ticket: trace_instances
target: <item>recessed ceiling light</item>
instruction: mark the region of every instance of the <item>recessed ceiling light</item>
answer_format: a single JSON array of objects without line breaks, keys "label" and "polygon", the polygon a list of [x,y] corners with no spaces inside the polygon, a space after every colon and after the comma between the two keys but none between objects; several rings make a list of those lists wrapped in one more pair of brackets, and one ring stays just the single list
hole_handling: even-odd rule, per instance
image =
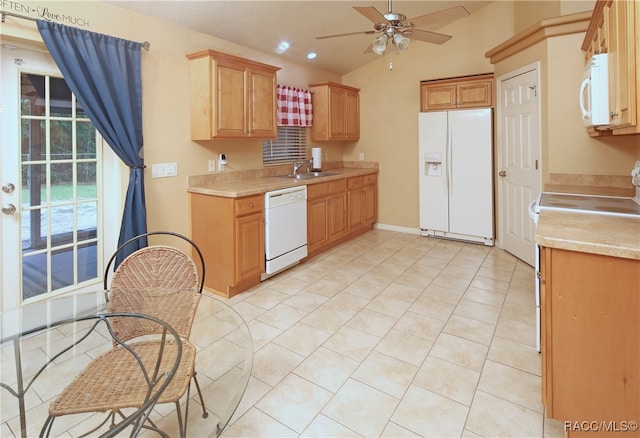
[{"label": "recessed ceiling light", "polygon": [[315,52],[311,52],[307,54],[307,59],[314,59],[318,56],[317,55]]},{"label": "recessed ceiling light", "polygon": [[284,41],[280,43],[276,50],[276,53],[281,54],[287,51],[290,45],[288,42]]}]

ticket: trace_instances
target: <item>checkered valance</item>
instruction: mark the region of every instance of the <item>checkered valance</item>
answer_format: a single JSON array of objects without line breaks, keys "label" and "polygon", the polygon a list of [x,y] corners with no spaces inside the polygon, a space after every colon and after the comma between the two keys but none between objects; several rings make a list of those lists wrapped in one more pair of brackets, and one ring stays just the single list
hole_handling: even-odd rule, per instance
[{"label": "checkered valance", "polygon": [[311,91],[278,84],[277,87],[277,122],[278,126],[312,126],[312,96]]}]

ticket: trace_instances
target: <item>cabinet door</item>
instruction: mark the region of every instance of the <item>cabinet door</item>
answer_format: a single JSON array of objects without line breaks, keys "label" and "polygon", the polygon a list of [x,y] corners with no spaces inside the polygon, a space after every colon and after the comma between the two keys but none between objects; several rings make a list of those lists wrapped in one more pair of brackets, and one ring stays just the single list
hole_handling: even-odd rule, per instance
[{"label": "cabinet door", "polygon": [[307,217],[308,251],[311,252],[325,244],[328,240],[327,213],[327,198],[318,198],[320,199],[308,200]]},{"label": "cabinet door", "polygon": [[545,255],[546,263],[543,309],[546,314],[544,325],[546,329],[544,346],[546,354],[543,358],[547,398],[552,397],[552,403],[546,407],[550,417],[565,420],[576,420],[602,418],[620,423],[630,418],[636,418],[640,409],[640,354],[640,328],[638,283],[640,285],[640,261],[615,257],[564,250],[553,248]]},{"label": "cabinet door", "polygon": [[635,109],[632,105],[636,106],[635,55],[636,48],[634,43],[635,31],[634,7],[638,7],[633,2],[621,1],[615,1],[604,9],[604,19],[607,24],[609,58],[608,56],[609,72],[609,100],[611,112],[610,124],[619,127],[623,127],[636,124],[636,118]]},{"label": "cabinet door", "polygon": [[377,185],[372,185],[363,188],[363,225],[370,225],[376,222],[377,216]]},{"label": "cabinet door", "polygon": [[330,139],[344,139],[346,136],[346,123],[345,112],[346,104],[345,100],[346,96],[344,90],[340,89],[330,88],[329,95],[330,103],[329,107],[330,127]]},{"label": "cabinet door", "polygon": [[245,125],[246,116],[247,118],[245,99],[245,87],[246,83],[245,74],[245,67],[229,63],[218,62],[216,69],[216,94],[217,98],[214,102],[215,108],[213,116],[214,137],[231,137],[235,138],[247,136]]},{"label": "cabinet door", "polygon": [[348,227],[349,231],[356,230],[364,225],[364,220],[363,215],[364,205],[363,192],[362,188],[357,190],[350,190],[348,193]]},{"label": "cabinet door", "polygon": [[236,283],[248,278],[261,274],[265,269],[264,240],[264,217],[261,213],[237,218],[236,221],[236,238],[235,242],[236,248],[236,254],[235,277]]},{"label": "cabinet door", "polygon": [[249,137],[260,138],[277,138],[276,117],[276,102],[275,98],[276,78],[275,73],[267,71],[263,71],[252,69],[249,74],[250,88],[251,91],[248,104],[251,109],[249,113],[248,127]]},{"label": "cabinet door", "polygon": [[329,241],[337,239],[343,236],[347,231],[347,192],[331,196],[327,202],[328,205],[327,210],[327,224]]},{"label": "cabinet door", "polygon": [[359,97],[358,93],[347,91],[345,95],[345,111],[344,113],[346,126],[345,129],[345,135],[348,140],[359,140]]},{"label": "cabinet door", "polygon": [[422,106],[421,111],[425,112],[428,111],[432,111],[455,108],[456,98],[456,86],[453,84],[423,85],[422,86]]},{"label": "cabinet door", "polygon": [[490,107],[492,103],[492,80],[484,80],[482,81],[473,81],[462,83],[457,86],[457,91],[456,108]]}]

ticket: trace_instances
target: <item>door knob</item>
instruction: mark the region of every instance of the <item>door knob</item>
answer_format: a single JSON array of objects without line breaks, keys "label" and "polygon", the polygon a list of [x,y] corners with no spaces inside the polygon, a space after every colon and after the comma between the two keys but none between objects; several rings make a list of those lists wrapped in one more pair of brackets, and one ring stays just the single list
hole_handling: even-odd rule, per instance
[{"label": "door knob", "polygon": [[16,208],[14,204],[8,204],[7,206],[3,206],[2,208],[2,212],[5,214],[10,215],[14,214],[16,212]]},{"label": "door knob", "polygon": [[2,186],[2,191],[6,193],[12,193],[15,189],[15,185],[11,183],[8,183]]},{"label": "door knob", "polygon": [[507,174],[506,171],[503,170],[498,173],[500,177],[506,177]]}]

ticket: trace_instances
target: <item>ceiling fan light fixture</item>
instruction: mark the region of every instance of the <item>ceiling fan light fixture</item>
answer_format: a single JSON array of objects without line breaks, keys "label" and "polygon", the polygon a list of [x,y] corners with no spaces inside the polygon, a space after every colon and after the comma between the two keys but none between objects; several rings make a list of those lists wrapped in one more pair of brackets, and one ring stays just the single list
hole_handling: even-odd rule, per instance
[{"label": "ceiling fan light fixture", "polygon": [[410,39],[406,37],[399,33],[396,33],[393,38],[393,44],[395,45],[396,51],[397,53],[401,53],[406,50],[409,46],[410,42]]},{"label": "ceiling fan light fixture", "polygon": [[378,55],[382,55],[383,54],[385,50],[387,45],[388,39],[387,35],[382,34],[373,41],[372,46],[372,51]]}]

